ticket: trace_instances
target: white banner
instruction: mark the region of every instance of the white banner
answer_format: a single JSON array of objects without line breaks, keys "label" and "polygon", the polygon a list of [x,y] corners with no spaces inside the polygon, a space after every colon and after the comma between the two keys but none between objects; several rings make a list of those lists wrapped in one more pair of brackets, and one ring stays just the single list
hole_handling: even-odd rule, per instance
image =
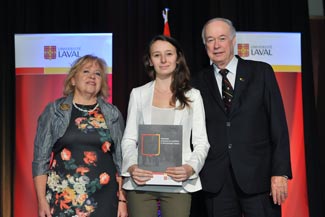
[{"label": "white banner", "polygon": [[[15,55],[16,67],[18,73],[28,74],[33,73],[33,68],[43,69],[45,74],[57,74],[66,73],[67,70],[76,59],[87,54],[95,55],[104,59],[108,66],[108,72],[111,73],[112,69],[112,33],[104,33],[100,34],[90,33],[86,33],[82,34],[15,34]],[[36,74],[38,74],[34,69]]]},{"label": "white banner", "polygon": [[301,37],[301,33],[292,33],[260,32],[237,32],[236,39],[237,37],[237,44],[235,47],[235,53],[244,58],[260,61],[266,62],[274,66],[299,66],[300,70],[298,71],[301,72],[301,42],[300,44]]}]

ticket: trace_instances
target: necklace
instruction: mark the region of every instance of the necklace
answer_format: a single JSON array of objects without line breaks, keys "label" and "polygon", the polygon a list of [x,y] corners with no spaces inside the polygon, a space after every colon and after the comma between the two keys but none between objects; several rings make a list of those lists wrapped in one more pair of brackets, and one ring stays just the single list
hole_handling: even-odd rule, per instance
[{"label": "necklace", "polygon": [[80,111],[88,113],[88,112],[92,112],[96,110],[99,105],[98,102],[94,108],[89,110],[83,109],[77,106],[75,102],[72,102],[74,107]]}]

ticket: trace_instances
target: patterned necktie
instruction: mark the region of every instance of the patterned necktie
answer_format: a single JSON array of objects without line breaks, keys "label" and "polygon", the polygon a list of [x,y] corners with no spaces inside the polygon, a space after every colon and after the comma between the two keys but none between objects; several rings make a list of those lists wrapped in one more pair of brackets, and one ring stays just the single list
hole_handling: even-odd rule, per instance
[{"label": "patterned necktie", "polygon": [[222,96],[224,103],[226,112],[229,112],[231,105],[233,96],[233,92],[234,92],[233,88],[231,84],[227,78],[227,75],[229,71],[226,69],[222,69],[218,72],[222,75]]}]

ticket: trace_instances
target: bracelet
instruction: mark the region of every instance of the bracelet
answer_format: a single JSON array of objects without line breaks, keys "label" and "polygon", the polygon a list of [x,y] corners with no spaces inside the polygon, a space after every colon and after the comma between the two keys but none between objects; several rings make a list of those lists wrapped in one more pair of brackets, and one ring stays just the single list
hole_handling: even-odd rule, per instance
[{"label": "bracelet", "polygon": [[119,199],[118,201],[123,203],[127,203],[127,200],[123,200]]}]

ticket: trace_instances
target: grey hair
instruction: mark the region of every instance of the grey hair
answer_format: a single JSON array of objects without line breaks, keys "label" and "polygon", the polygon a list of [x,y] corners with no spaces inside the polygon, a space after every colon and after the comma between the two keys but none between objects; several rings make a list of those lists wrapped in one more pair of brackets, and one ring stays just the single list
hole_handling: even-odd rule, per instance
[{"label": "grey hair", "polygon": [[231,20],[224,18],[216,17],[218,18],[213,18],[207,21],[203,27],[201,37],[202,35],[203,44],[205,45],[206,43],[205,38],[205,34],[206,26],[211,23],[217,21],[221,21],[227,24],[230,28],[230,33],[232,38],[234,38],[236,34],[236,30]]}]

